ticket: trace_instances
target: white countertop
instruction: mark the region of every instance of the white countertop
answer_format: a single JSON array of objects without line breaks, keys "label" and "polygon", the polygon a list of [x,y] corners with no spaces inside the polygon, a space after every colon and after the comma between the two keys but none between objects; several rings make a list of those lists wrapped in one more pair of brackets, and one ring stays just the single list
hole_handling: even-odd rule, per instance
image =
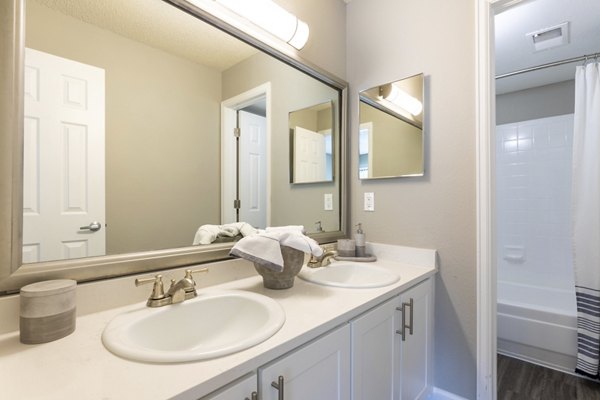
[{"label": "white countertop", "polygon": [[117,314],[144,306],[140,303],[78,317],[76,331],[65,338],[41,345],[26,345],[19,343],[19,331],[0,335],[0,391],[2,398],[15,400],[20,399],[164,399],[175,396],[179,399],[197,399],[240,377],[349,320],[434,274],[435,266],[419,266],[394,261],[380,260],[377,265],[400,274],[401,280],[387,287],[367,289],[349,289],[320,286],[296,278],[294,288],[283,290],[264,289],[259,275],[199,290],[199,296],[206,291],[237,289],[263,294],[278,301],[285,310],[286,322],[278,332],[266,341],[247,350],[211,360],[174,364],[151,364],[126,360],[112,354],[102,346],[101,334],[107,323]]}]

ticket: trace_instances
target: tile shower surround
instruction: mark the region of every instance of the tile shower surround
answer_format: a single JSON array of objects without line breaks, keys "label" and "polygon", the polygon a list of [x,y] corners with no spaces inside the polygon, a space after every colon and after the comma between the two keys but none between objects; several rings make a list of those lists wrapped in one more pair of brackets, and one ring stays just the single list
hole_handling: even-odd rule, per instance
[{"label": "tile shower surround", "polygon": [[573,114],[557,116],[501,125],[496,128],[496,177],[498,268],[498,280],[522,283],[564,289],[573,289],[573,274],[570,244],[570,203],[573,124]]}]

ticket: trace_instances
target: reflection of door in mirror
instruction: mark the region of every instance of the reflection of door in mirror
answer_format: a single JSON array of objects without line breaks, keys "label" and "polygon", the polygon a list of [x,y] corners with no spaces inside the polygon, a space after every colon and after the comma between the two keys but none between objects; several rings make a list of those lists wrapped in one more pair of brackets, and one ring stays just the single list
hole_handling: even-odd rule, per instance
[{"label": "reflection of door in mirror", "polygon": [[267,165],[266,148],[266,116],[244,111],[239,111],[239,119],[240,137],[238,151],[240,165],[238,169],[239,193],[239,217],[237,222],[246,222],[256,228],[266,228],[267,223],[266,184]]},{"label": "reflection of door in mirror", "polygon": [[315,182],[324,181],[326,178],[326,169],[325,136],[320,133],[316,132],[297,126],[294,131],[294,144],[293,142],[294,152],[293,183]]},{"label": "reflection of door in mirror", "polygon": [[290,141],[291,167],[290,181],[295,184],[304,183],[329,182],[333,180],[333,117],[332,104],[330,101],[291,112],[289,116],[289,124],[291,135]]},{"label": "reflection of door in mirror", "polygon": [[26,49],[25,59],[24,181],[23,204],[23,262],[35,262],[105,255],[105,229],[103,229],[105,217],[104,150],[104,83],[105,71],[99,68],[31,49]]}]

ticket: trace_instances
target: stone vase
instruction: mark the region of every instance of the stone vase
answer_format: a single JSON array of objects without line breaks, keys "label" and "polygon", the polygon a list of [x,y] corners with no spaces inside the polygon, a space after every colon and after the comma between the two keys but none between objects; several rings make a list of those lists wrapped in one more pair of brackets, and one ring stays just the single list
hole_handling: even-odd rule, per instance
[{"label": "stone vase", "polygon": [[284,262],[284,266],[283,271],[277,272],[255,263],[254,264],[256,270],[263,278],[263,283],[265,288],[274,289],[285,289],[293,287],[295,277],[301,269],[304,263],[304,252],[285,246],[281,246],[281,249]]}]

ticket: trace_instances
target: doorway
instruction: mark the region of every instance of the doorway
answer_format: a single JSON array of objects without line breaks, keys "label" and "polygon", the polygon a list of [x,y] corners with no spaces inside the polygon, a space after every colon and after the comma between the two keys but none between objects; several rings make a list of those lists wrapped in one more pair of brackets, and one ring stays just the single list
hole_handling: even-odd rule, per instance
[{"label": "doorway", "polygon": [[271,102],[270,97],[271,90],[270,83],[266,83],[232,98],[223,101],[221,106],[222,124],[221,132],[222,152],[221,223],[246,222],[257,228],[266,228],[270,222],[270,132],[271,128],[270,117]]}]

